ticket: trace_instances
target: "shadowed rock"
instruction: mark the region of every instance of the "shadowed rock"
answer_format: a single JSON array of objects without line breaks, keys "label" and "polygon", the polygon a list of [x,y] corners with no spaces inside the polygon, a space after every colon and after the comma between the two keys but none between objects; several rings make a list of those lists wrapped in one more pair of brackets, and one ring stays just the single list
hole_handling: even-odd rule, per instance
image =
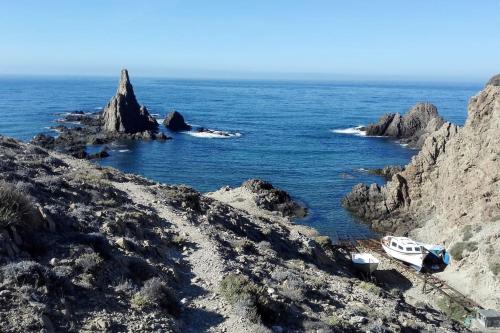
[{"label": "shadowed rock", "polygon": [[169,129],[173,131],[187,131],[191,130],[191,126],[185,123],[184,117],[180,113],[176,111],[173,111],[169,113],[164,121],[164,126]]},{"label": "shadowed rock", "polygon": [[427,103],[419,103],[410,109],[408,113],[402,116],[398,113],[385,115],[375,124],[368,125],[365,129],[368,136],[385,136],[397,138],[403,143],[407,144],[413,148],[421,148],[426,137],[440,128],[444,123],[443,117],[439,116],[437,108],[433,104]]},{"label": "shadowed rock", "polygon": [[107,132],[130,133],[135,133],[147,131],[156,131],[158,127],[156,120],[150,115],[145,106],[140,106],[136,99],[132,86],[130,82],[127,69],[123,69],[121,72],[121,77],[116,95],[112,98],[104,109],[102,117],[103,119],[103,127]]}]

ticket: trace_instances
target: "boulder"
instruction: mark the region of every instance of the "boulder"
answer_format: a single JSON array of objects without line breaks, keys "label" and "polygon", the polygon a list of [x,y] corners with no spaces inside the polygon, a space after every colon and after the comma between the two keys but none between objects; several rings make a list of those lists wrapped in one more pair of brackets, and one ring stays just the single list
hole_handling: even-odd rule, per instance
[{"label": "boulder", "polygon": [[266,210],[280,213],[283,216],[303,218],[307,215],[307,209],[295,202],[287,192],[276,188],[270,183],[259,179],[250,179],[243,183],[242,186],[254,194],[254,198],[255,202],[258,207]]},{"label": "boulder", "polygon": [[167,115],[163,123],[165,127],[173,131],[187,131],[191,130],[191,126],[185,123],[184,117],[178,112],[174,110]]},{"label": "boulder", "polygon": [[140,106],[136,99],[132,85],[130,82],[127,69],[123,69],[121,72],[121,77],[116,94],[109,102],[104,109],[102,116],[104,130],[109,132],[120,133],[135,133],[147,131],[156,131],[158,127],[158,123],[156,122],[155,118],[150,115],[145,106]]},{"label": "boulder", "polygon": [[403,143],[407,144],[412,148],[421,148],[426,137],[431,133],[435,132],[444,124],[444,120],[438,113],[437,107],[429,103],[420,103],[409,109],[411,110],[402,117],[399,113],[383,115],[378,123],[369,125],[364,128],[368,136],[385,136],[397,138]]}]

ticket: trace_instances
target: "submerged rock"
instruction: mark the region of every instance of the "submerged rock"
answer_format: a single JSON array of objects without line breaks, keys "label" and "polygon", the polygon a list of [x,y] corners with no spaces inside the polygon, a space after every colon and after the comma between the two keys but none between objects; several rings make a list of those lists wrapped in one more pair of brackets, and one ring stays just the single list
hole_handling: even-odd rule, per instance
[{"label": "submerged rock", "polygon": [[130,82],[127,69],[123,69],[121,72],[121,77],[117,91],[115,96],[112,98],[104,109],[102,116],[104,130],[109,132],[128,133],[135,133],[147,131],[156,131],[158,127],[158,123],[156,122],[155,118],[150,115],[145,106],[140,106],[136,99],[132,86]]},{"label": "submerged rock", "polygon": [[385,115],[375,124],[371,124],[364,128],[368,136],[387,136],[397,138],[403,143],[407,144],[413,148],[420,148],[428,135],[439,129],[444,123],[443,117],[439,116],[437,108],[433,104],[427,103],[419,103],[410,109],[408,113],[402,116],[398,113]]},{"label": "submerged rock", "polygon": [[187,131],[191,130],[191,126],[186,123],[182,114],[174,110],[168,114],[163,123],[165,127],[173,131]]}]

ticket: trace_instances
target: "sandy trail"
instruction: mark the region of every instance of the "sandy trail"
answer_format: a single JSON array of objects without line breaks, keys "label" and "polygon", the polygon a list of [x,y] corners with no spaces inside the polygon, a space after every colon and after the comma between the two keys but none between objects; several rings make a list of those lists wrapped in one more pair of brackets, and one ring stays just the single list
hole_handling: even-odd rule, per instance
[{"label": "sandy trail", "polygon": [[151,207],[157,211],[158,215],[172,223],[179,233],[185,235],[193,245],[189,250],[184,252],[184,258],[191,268],[191,284],[185,286],[181,292],[187,299],[186,308],[182,318],[183,332],[247,332],[245,325],[231,311],[231,307],[217,292],[218,286],[223,277],[224,270],[227,265],[213,242],[196,226],[190,223],[187,219],[176,213],[168,206],[160,202],[143,186],[129,182],[125,183],[112,183],[116,188],[126,192],[135,203]]}]

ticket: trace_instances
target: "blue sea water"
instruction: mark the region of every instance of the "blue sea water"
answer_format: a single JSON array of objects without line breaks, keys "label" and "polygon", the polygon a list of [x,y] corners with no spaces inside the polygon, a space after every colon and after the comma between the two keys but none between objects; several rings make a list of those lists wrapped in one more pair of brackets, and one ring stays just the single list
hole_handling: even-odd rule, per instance
[{"label": "blue sea water", "polygon": [[[262,178],[286,190],[309,207],[310,216],[298,222],[317,228],[320,232],[335,237],[364,237],[372,232],[364,225],[359,223],[340,206],[341,198],[358,182],[384,182],[379,177],[368,175],[363,169],[382,167],[389,164],[406,164],[416,152],[403,147],[391,139],[365,137],[333,130],[343,130],[376,121],[382,114],[389,112],[405,112],[418,101],[429,101],[437,105],[441,114],[448,120],[461,125],[465,121],[467,100],[482,88],[476,83],[450,84],[394,82],[344,82],[193,80],[178,80],[151,78],[132,78],[132,82],[139,102],[147,106],[150,112],[161,118],[172,108],[180,111],[189,123],[209,128],[242,133],[240,137],[220,139],[201,138],[183,134],[169,133],[174,139],[166,142],[144,141],[126,142],[111,146],[111,156],[97,163],[145,176],[161,182],[190,185],[201,191],[212,191],[226,185],[236,186],[250,178]],[[95,112],[105,105],[116,90],[117,78],[3,77],[0,81],[0,133],[27,141],[38,132],[52,133],[48,129],[62,113],[76,111]]]}]

